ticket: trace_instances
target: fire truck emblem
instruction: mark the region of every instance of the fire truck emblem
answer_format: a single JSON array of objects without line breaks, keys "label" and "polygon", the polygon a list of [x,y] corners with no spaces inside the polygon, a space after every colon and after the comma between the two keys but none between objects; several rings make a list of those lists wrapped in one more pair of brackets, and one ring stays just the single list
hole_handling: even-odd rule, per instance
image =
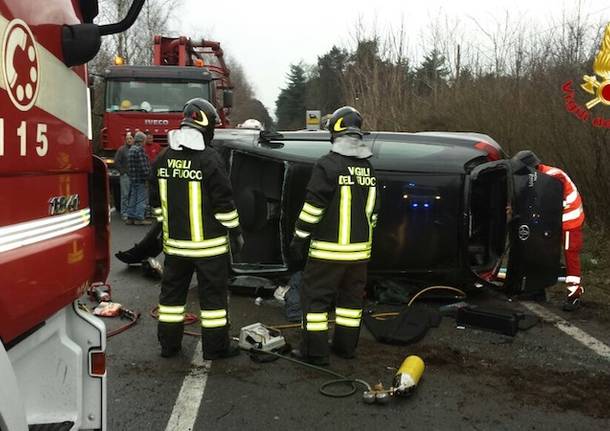
[{"label": "fire truck emblem", "polygon": [[6,90],[13,104],[21,111],[28,111],[34,104],[38,95],[40,78],[39,56],[33,34],[25,22],[19,19],[15,19],[10,22],[4,34],[2,45],[2,70]]},{"label": "fire truck emblem", "polygon": [[[593,64],[593,71],[597,76],[585,75],[583,78],[584,82],[580,85],[586,92],[597,97],[586,103],[587,109],[591,109],[599,103],[606,105],[610,105],[610,22],[606,27],[600,50],[598,51]],[[598,75],[602,81],[598,81],[597,77]]]}]

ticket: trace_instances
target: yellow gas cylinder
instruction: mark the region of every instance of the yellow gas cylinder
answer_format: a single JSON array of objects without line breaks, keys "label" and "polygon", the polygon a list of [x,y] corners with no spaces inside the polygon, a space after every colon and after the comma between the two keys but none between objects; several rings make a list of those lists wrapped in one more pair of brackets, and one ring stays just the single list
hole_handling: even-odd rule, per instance
[{"label": "yellow gas cylinder", "polygon": [[416,387],[420,380],[425,368],[424,362],[419,356],[411,355],[406,358],[401,365],[396,374],[393,381],[394,394],[400,396],[408,396]]}]

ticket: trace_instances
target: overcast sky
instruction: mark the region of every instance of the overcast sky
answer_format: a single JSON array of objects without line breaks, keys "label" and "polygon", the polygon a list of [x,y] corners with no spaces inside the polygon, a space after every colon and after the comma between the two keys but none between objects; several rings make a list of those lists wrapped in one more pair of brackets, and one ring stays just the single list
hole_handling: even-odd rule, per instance
[{"label": "overcast sky", "polygon": [[[291,63],[303,62],[314,65],[318,55],[325,54],[334,44],[345,45],[350,43],[355,24],[360,20],[369,28],[375,27],[382,32],[389,28],[398,28],[403,21],[410,54],[417,57],[424,51],[430,25],[439,21],[439,17],[448,17],[449,21],[459,20],[462,33],[469,32],[472,38],[481,33],[476,23],[492,32],[505,18],[508,11],[511,20],[522,20],[542,31],[550,31],[561,21],[564,10],[575,11],[578,0],[513,0],[509,1],[491,0],[376,0],[320,1],[269,0],[256,2],[241,0],[212,1],[208,0],[182,0],[181,12],[170,28],[177,34],[193,37],[203,36],[220,42],[226,54],[240,62],[255,89],[256,95],[273,114],[280,89],[285,86],[287,72]],[[610,22],[610,0],[581,0],[583,16],[595,22]],[[485,40],[480,45],[485,49]]]}]

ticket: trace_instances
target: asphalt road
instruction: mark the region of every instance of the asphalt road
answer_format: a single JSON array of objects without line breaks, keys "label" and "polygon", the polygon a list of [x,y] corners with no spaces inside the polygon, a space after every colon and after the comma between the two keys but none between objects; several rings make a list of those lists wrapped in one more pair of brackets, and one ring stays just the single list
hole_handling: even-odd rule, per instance
[{"label": "asphalt road", "polygon": [[[410,399],[395,399],[388,405],[364,405],[359,395],[341,399],[327,398],[318,393],[318,387],[329,377],[282,360],[267,364],[254,363],[245,353],[234,359],[212,362],[193,430],[328,430],[384,429],[473,430],[610,430],[610,362],[548,323],[541,323],[513,338],[469,328],[457,330],[454,319],[444,317],[439,327],[431,329],[424,339],[408,347],[378,344],[367,331],[363,330],[357,358],[349,362],[332,356],[331,369],[373,383],[390,384],[396,368],[408,354],[418,354],[426,362],[426,369],[420,385]],[[166,430],[185,377],[192,374],[191,360],[198,338],[185,336],[182,355],[171,359],[161,359],[156,338],[156,321],[148,315],[157,302],[160,281],[144,278],[139,267],[128,268],[113,257],[110,278],[114,300],[143,313],[137,326],[108,340],[108,430]],[[232,295],[230,309],[235,335],[241,326],[259,321],[270,324],[286,323],[282,307],[272,301],[256,306],[252,297]],[[586,307],[573,315],[562,314],[556,301],[543,305],[551,311],[567,319],[606,345],[610,345],[610,322],[597,319],[595,311]],[[112,252],[128,248],[144,234],[147,227],[125,226],[113,215]],[[508,303],[501,296],[489,292],[476,297],[473,302],[520,308],[520,304]],[[188,310],[197,313],[198,305],[195,290],[190,290]],[[285,331],[288,340],[296,344],[299,335],[294,331]],[[109,329],[117,327],[121,322],[111,319],[106,321]],[[199,400],[185,400],[196,406]]]}]

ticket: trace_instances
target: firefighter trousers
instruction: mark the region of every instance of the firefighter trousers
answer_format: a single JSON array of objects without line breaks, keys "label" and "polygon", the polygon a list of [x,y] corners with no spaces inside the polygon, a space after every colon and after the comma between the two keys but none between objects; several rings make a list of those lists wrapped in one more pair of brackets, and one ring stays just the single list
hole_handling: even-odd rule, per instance
[{"label": "firefighter trousers", "polygon": [[175,256],[166,254],[159,304],[158,339],[163,349],[172,350],[180,348],[183,335],[187,295],[193,272],[197,275],[201,323],[203,354],[208,355],[225,351],[229,346],[229,332],[227,288],[228,282],[229,259],[227,254],[210,258],[192,258]]},{"label": "firefighter trousers", "polygon": [[367,262],[348,263],[308,259],[303,275],[303,284],[300,295],[303,317],[301,352],[305,355],[310,357],[325,358],[329,356],[328,332],[328,315],[332,304],[335,303],[335,329],[332,342],[333,350],[342,356],[353,357],[358,343],[362,313],[362,306],[367,274]]},{"label": "firefighter trousers", "polygon": [[579,285],[581,282],[581,273],[580,254],[583,244],[582,228],[579,228],[563,231],[564,241],[564,254],[566,269],[566,282],[569,284],[574,284]]}]

